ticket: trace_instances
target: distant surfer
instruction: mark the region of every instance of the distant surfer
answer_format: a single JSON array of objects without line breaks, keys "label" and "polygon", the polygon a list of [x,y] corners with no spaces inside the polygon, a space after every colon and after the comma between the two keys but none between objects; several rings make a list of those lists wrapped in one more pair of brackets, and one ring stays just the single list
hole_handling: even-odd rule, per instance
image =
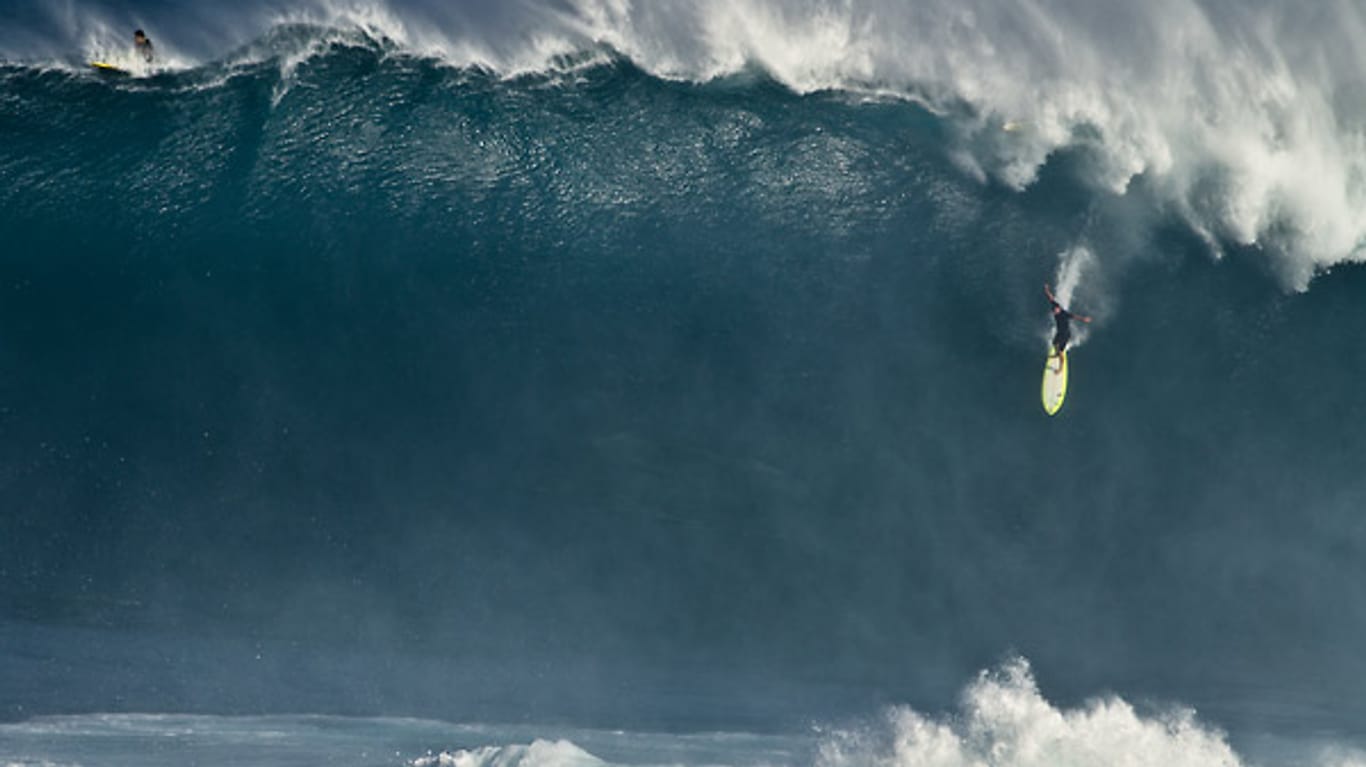
[{"label": "distant surfer", "polygon": [[1085,323],[1091,323],[1092,317],[1071,313],[1061,305],[1051,291],[1050,287],[1046,282],[1043,289],[1051,305],[1051,309],[1056,327],[1055,334],[1052,341],[1053,347],[1059,360],[1058,367],[1060,373],[1063,363],[1063,356],[1071,339],[1070,320],[1076,319]]},{"label": "distant surfer", "polygon": [[154,56],[154,51],[152,43],[142,29],[137,29],[134,33],[134,42],[136,51],[143,59],[148,64],[152,63]]}]

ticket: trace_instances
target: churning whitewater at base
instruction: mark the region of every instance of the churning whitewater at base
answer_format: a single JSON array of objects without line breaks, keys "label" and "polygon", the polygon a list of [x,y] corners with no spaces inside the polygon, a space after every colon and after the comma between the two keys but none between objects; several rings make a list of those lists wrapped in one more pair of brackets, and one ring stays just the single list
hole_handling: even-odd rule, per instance
[{"label": "churning whitewater at base", "polygon": [[[336,4],[306,0],[202,8],[173,3],[21,3],[0,39],[0,765],[184,764],[532,765],[1310,765],[1366,764],[1366,515],[1362,206],[1366,192],[1364,12],[1339,4],[1309,11],[1272,2],[1028,3],[731,0],[682,4],[589,0]],[[1065,407],[1049,418],[1038,385],[1053,328],[1042,284],[1093,323],[1073,326]],[[131,49],[134,27],[156,41],[151,63]]]},{"label": "churning whitewater at base", "polygon": [[[223,718],[207,716],[142,714],[46,717],[18,724],[0,724],[0,757],[8,765],[93,764],[183,764],[187,759],[208,767],[249,762],[264,767],[302,763],[406,765],[410,767],[593,767],[599,765],[805,765],[839,767],[872,765],[958,767],[993,764],[1027,767],[1124,764],[1146,767],[1232,767],[1249,764],[1230,748],[1223,733],[1200,724],[1189,709],[1143,714],[1116,698],[1097,699],[1075,709],[1056,709],[1041,697],[1025,662],[1017,658],[991,673],[983,672],[962,696],[959,715],[933,719],[906,707],[889,708],[880,719],[856,725],[818,728],[811,733],[789,735],[724,733],[675,734],[569,729],[555,726],[457,725],[418,719],[350,719],[316,716]],[[1301,745],[1290,763],[1345,767],[1366,764],[1366,754],[1327,744]]]},{"label": "churning whitewater at base", "polygon": [[[818,729],[808,734],[752,735],[733,733],[670,734],[580,730],[549,726],[454,725],[417,719],[347,719],[331,717],[223,717],[144,714],[46,717],[19,724],[0,724],[0,757],[8,765],[71,764],[181,764],[188,760],[209,767],[249,762],[264,767],[302,763],[406,765],[410,767],[593,767],[599,765],[803,765],[838,767],[870,765],[960,767],[989,764],[1029,767],[1120,764],[1160,767],[1238,767],[1247,763],[1229,747],[1222,732],[1201,726],[1188,709],[1142,715],[1121,699],[1097,699],[1071,711],[1054,708],[1041,697],[1024,662],[1017,659],[990,673],[985,672],[963,693],[961,714],[936,720],[904,707],[889,709],[880,719],[858,725]],[[1297,755],[1323,767],[1351,767],[1366,763],[1366,755],[1320,744]],[[438,743],[470,745],[421,750]]]}]

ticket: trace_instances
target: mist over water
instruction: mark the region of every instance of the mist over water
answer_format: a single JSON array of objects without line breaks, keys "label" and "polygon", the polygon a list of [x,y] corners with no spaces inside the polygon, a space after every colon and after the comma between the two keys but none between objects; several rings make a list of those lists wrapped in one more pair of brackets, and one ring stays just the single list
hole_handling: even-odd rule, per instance
[{"label": "mist over water", "polygon": [[[1362,274],[1357,266],[1360,126],[1353,103],[1359,10],[1165,2],[1146,6],[824,3],[570,3],[469,5],[24,5],[0,34],[0,658],[0,711],[13,721],[64,713],[333,714],[680,730],[821,731],[774,763],[970,764],[1007,749],[1002,764],[1090,764],[1093,753],[1175,754],[1166,764],[1244,764],[1247,744],[1314,734],[1346,765],[1362,732],[1363,542]],[[477,763],[643,763],[600,753],[578,733],[518,732],[423,746]],[[1041,282],[1094,323],[1077,333],[1069,399],[1056,419],[1042,414],[1037,388],[1051,326]],[[131,26],[147,28],[163,58],[128,77],[98,77],[81,60],[120,48]]]}]

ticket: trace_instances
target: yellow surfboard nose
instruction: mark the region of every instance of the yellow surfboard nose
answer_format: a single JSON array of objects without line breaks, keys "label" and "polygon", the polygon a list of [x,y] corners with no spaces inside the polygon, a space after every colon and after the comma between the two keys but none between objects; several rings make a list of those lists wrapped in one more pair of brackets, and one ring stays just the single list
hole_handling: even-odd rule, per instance
[{"label": "yellow surfboard nose", "polygon": [[1067,391],[1069,367],[1067,363],[1067,355],[1065,351],[1061,354],[1050,353],[1045,363],[1042,382],[1041,393],[1043,407],[1047,414],[1051,416],[1056,414],[1062,407]]}]

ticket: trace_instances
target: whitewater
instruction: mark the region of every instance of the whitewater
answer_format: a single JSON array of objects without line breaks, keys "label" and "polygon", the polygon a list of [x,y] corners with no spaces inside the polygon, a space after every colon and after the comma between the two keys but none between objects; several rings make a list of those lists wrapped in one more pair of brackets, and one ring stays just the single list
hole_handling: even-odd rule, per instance
[{"label": "whitewater", "polygon": [[[553,765],[1303,765],[1345,767],[1366,763],[1366,517],[1362,194],[1366,194],[1365,11],[1353,5],[1173,0],[1145,3],[823,0],[414,2],[24,2],[0,32],[0,765],[184,764]],[[1075,331],[1069,399],[1056,419],[1042,413],[1037,390],[1052,327],[1042,283],[1095,322]],[[146,66],[131,53],[131,29],[151,35],[158,59]],[[92,72],[95,57],[127,67],[126,77]]]},{"label": "whitewater", "polygon": [[[1138,767],[1235,767],[1250,763],[1236,754],[1221,731],[1200,725],[1191,711],[1179,708],[1142,714],[1121,699],[1100,697],[1074,709],[1057,709],[1042,698],[1025,662],[1017,659],[980,676],[963,692],[957,713],[932,718],[906,707],[893,707],[874,719],[811,728],[809,733],[780,735],[715,732],[680,734],[572,729],[550,725],[461,725],[414,719],[361,719],[318,716],[236,717],[136,714],[45,717],[18,724],[0,724],[0,757],[8,765],[131,765],[192,763],[209,766],[248,763],[265,766],[302,764],[404,765],[408,767],[591,767],[602,765],[761,765],[974,767],[978,765],[1058,766],[1123,764]],[[1293,744],[1261,742],[1257,746],[1280,763],[1351,767],[1364,763],[1366,755],[1331,743],[1299,741]]]}]

